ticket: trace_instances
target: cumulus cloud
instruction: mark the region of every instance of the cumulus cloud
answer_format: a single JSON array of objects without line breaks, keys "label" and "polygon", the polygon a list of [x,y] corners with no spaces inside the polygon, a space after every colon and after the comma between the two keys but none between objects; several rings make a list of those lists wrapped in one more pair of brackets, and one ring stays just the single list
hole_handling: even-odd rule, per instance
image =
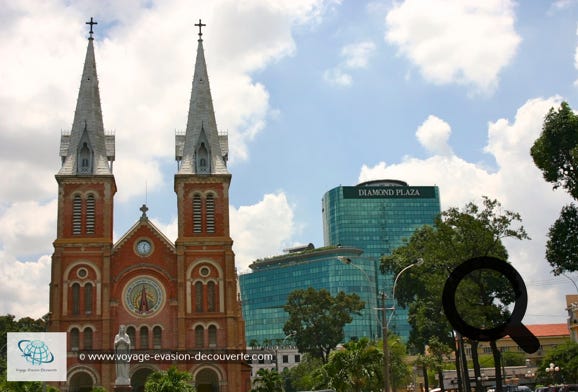
[{"label": "cumulus cloud", "polygon": [[26,316],[36,318],[40,318],[48,312],[47,299],[49,296],[49,279],[51,272],[51,260],[49,256],[45,255],[34,261],[28,262],[19,261],[9,254],[0,249],[0,274],[2,277],[2,283],[0,286],[0,313],[5,314],[13,314],[18,318]]},{"label": "cumulus cloud", "polygon": [[53,200],[45,204],[33,201],[29,201],[19,202],[12,204],[0,214],[0,237],[3,250],[11,254],[19,257],[51,252],[51,243],[56,237],[56,221],[57,201]]},{"label": "cumulus cloud", "polygon": [[428,7],[424,7],[420,0],[407,0],[393,6],[386,16],[386,41],[396,46],[400,54],[406,57],[416,66],[427,81],[437,84],[459,84],[472,88],[474,92],[490,93],[496,88],[500,71],[509,64],[515,54],[521,40],[514,27],[514,3],[508,0],[496,0],[480,2],[473,0],[464,1],[460,0],[438,0],[430,2]]},{"label": "cumulus cloud", "polygon": [[234,239],[234,249],[236,256],[236,264],[240,272],[247,270],[250,263],[257,259],[279,254],[280,245],[288,245],[291,238],[295,231],[295,227],[293,210],[284,193],[266,194],[261,201],[253,205],[236,208],[231,207],[230,214],[231,235]]},{"label": "cumulus cloud", "polygon": [[[505,209],[513,210],[520,213],[531,241],[505,241],[512,263],[520,272],[528,284],[529,298],[527,322],[539,324],[541,315],[559,314],[562,321],[564,311],[562,306],[556,310],[552,309],[552,303],[559,303],[570,288],[569,281],[560,278],[554,279],[550,273],[551,268],[544,258],[547,229],[557,217],[562,206],[569,202],[569,197],[562,192],[554,192],[543,179],[540,171],[535,167],[529,154],[529,150],[534,140],[539,136],[544,116],[550,108],[558,106],[561,100],[558,96],[547,99],[530,99],[516,111],[513,122],[504,117],[488,124],[488,141],[484,150],[494,158],[498,166],[496,171],[490,171],[478,164],[469,162],[454,154],[437,154],[426,159],[407,157],[400,163],[388,164],[381,162],[373,166],[362,166],[359,182],[382,178],[397,178],[405,180],[411,185],[439,185],[442,210],[452,206],[460,207],[471,201],[479,202],[482,195],[498,199]],[[544,289],[544,276],[555,282],[559,285]],[[422,130],[423,124],[418,131],[418,138],[433,134]],[[442,134],[450,134],[445,125],[439,128],[446,129]]]},{"label": "cumulus cloud", "polygon": [[341,49],[340,54],[342,60],[336,67],[328,69],[324,72],[323,77],[326,82],[333,85],[344,87],[348,87],[352,85],[353,79],[348,71],[367,67],[372,54],[375,52],[376,48],[375,44],[369,40],[346,45]]},{"label": "cumulus cloud", "polygon": [[448,140],[451,133],[451,128],[448,123],[433,115],[430,115],[420,126],[416,132],[416,136],[421,145],[432,154],[447,156],[452,154],[452,150],[448,143]]}]

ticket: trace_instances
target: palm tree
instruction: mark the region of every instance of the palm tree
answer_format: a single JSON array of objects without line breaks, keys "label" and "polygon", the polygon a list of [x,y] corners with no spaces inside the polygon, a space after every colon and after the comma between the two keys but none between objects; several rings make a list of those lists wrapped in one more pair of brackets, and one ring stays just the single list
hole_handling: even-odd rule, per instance
[{"label": "palm tree", "polygon": [[380,391],[383,381],[383,354],[374,342],[370,342],[367,338],[363,338],[358,341],[350,341],[344,345],[344,349],[335,351],[331,356],[328,362],[324,367],[329,378],[329,386],[338,391],[348,392],[351,391],[357,392],[362,391]]},{"label": "palm tree", "polygon": [[258,370],[257,374],[257,378],[255,379],[253,388],[251,392],[284,392],[283,381],[283,377],[274,369],[267,369],[263,368]]},{"label": "palm tree", "polygon": [[165,371],[156,371],[149,376],[145,384],[145,392],[194,392],[195,388],[191,383],[192,377],[187,371],[179,371],[176,367],[172,367]]}]

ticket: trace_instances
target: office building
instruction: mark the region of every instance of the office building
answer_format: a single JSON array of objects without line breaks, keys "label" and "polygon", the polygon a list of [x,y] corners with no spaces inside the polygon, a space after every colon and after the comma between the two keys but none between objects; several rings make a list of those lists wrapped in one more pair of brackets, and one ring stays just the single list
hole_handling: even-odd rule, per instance
[{"label": "office building", "polygon": [[[410,186],[405,182],[397,180],[378,180],[361,183],[356,186],[340,186],[332,189],[325,194],[322,201],[322,210],[325,247],[338,245],[358,248],[363,250],[363,257],[352,259],[352,263],[372,271],[368,278],[377,279],[371,286],[376,288],[375,295],[377,304],[380,293],[385,293],[387,297],[386,308],[395,307],[392,290],[394,277],[390,274],[380,274],[379,267],[381,256],[390,254],[396,248],[403,245],[403,240],[409,238],[416,229],[424,225],[431,225],[440,211],[440,200],[438,186]],[[409,328],[406,309],[397,308],[395,312],[389,312],[387,317],[392,317],[389,327],[393,332],[400,335],[406,342],[409,336]]]},{"label": "office building", "polygon": [[[283,326],[288,317],[283,308],[288,296],[293,290],[311,287],[317,289],[326,288],[333,296],[340,291],[358,294],[365,303],[365,308],[345,329],[345,342],[354,337],[381,338],[383,312],[378,308],[383,308],[380,292],[387,292],[389,299],[385,307],[391,307],[392,276],[382,274],[379,268],[380,258],[402,244],[404,238],[409,238],[415,229],[425,224],[432,224],[440,211],[438,187],[432,186],[409,186],[401,181],[386,180],[363,183],[352,187],[337,187],[324,194],[322,208],[325,246],[316,250],[311,246],[291,250],[283,255],[256,261],[250,266],[252,272],[240,276],[244,318],[246,323],[246,341],[250,344],[280,344],[286,337],[283,332]],[[388,326],[406,341],[409,335],[406,310],[397,309]],[[388,317],[393,315],[389,310]]]}]

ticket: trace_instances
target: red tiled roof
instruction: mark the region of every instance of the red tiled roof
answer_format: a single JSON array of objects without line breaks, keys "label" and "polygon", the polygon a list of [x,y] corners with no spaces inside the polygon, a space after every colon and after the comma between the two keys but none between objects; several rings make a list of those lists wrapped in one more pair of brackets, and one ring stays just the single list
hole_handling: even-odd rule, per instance
[{"label": "red tiled roof", "polygon": [[569,336],[569,331],[567,323],[561,323],[559,324],[543,324],[525,325],[536,337],[557,336]]}]

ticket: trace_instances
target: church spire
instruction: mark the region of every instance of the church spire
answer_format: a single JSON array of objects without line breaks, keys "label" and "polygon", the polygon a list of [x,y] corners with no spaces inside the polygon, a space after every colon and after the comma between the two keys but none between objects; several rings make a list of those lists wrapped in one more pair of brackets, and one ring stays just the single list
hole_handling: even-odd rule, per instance
[{"label": "church spire", "polygon": [[226,165],[228,151],[227,136],[218,134],[208,76],[203,47],[202,32],[203,23],[199,19],[199,23],[194,25],[199,27],[199,35],[196,60],[186,130],[185,135],[176,135],[176,159],[179,164],[179,174],[229,174]]},{"label": "church spire", "polygon": [[82,76],[72,128],[70,134],[63,134],[61,138],[60,154],[62,159],[62,166],[58,175],[112,175],[112,161],[114,161],[114,135],[105,135],[103,123],[93,41],[93,26],[97,24],[91,16],[90,22],[86,22],[90,27],[88,43]]}]

